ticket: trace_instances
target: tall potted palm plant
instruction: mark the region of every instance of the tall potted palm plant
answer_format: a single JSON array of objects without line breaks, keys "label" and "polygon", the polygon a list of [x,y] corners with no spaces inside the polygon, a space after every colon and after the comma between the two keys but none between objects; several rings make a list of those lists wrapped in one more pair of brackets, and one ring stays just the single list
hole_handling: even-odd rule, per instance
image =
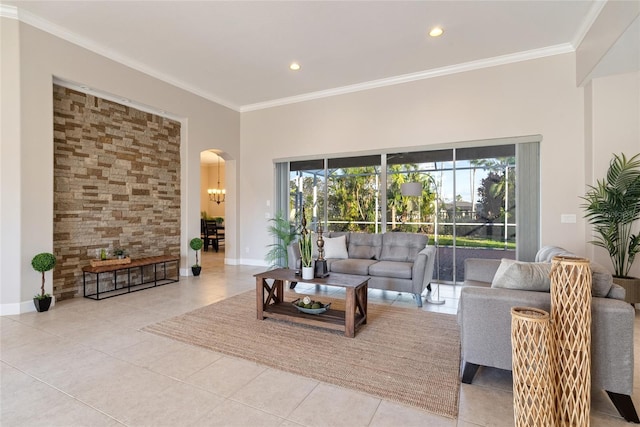
[{"label": "tall potted palm plant", "polygon": [[264,259],[269,263],[269,268],[288,268],[288,247],[295,239],[297,235],[296,227],[284,216],[282,212],[277,212],[274,218],[269,219],[271,223],[267,229],[270,235],[274,237],[275,243],[267,246],[269,249]]},{"label": "tall potted palm plant", "polygon": [[595,186],[589,186],[589,190],[584,197],[585,218],[594,226],[595,239],[592,243],[607,250],[611,259],[614,270],[614,281],[624,287],[626,291],[626,301],[633,303],[640,302],[640,279],[628,276],[636,255],[640,250],[640,233],[633,234],[635,223],[640,217],[640,153],[628,159],[624,154],[614,155],[607,172],[606,178],[597,181]]}]

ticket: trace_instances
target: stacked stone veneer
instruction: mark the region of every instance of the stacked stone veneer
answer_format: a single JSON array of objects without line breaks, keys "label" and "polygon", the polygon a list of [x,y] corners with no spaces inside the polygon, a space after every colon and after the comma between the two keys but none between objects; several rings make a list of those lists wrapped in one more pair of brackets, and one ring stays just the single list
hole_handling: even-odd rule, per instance
[{"label": "stacked stone veneer", "polygon": [[180,255],[180,123],[175,121],[67,88],[53,85],[54,109],[54,253],[59,260],[53,274],[53,294],[60,300],[82,294],[82,267],[89,265],[102,247],[110,251],[116,248],[123,248],[134,258],[159,255]]}]

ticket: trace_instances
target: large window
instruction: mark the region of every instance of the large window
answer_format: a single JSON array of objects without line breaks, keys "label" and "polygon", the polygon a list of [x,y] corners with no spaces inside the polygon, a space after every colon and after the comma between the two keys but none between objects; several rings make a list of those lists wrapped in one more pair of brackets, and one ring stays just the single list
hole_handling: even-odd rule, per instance
[{"label": "large window", "polygon": [[[538,196],[519,195],[520,180],[537,180],[536,174],[523,178],[515,173],[518,168],[516,159],[521,158],[527,171],[535,171],[537,164],[537,142],[534,150],[525,150],[526,157],[516,155],[516,144],[488,146],[324,159],[295,162],[289,163],[289,209],[292,220],[300,223],[300,212],[304,209],[308,229],[315,230],[320,223],[328,231],[363,231],[375,233],[399,231],[425,233],[430,236],[430,244],[438,247],[438,261],[437,274],[440,281],[459,282],[464,279],[463,264],[466,257],[516,258],[519,225],[517,218],[522,218],[527,224],[526,230],[537,230],[538,214],[534,202]],[[516,214],[518,203],[523,203],[533,211]],[[536,235],[530,242],[528,238],[524,245],[536,246]],[[528,182],[526,188],[537,188],[537,184],[532,187]]]}]

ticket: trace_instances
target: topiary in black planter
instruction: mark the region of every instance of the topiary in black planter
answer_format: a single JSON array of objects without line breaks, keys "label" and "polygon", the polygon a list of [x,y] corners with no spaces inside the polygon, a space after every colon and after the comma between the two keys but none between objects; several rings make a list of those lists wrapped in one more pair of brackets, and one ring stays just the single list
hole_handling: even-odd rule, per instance
[{"label": "topiary in black planter", "polygon": [[42,274],[41,293],[34,296],[34,304],[38,312],[48,311],[52,300],[52,297],[47,293],[45,293],[45,272],[54,268],[57,261],[55,256],[50,253],[40,253],[33,257],[31,264],[34,269]]},{"label": "topiary in black planter", "polygon": [[195,251],[196,255],[196,262],[192,267],[192,272],[194,276],[199,276],[202,268],[199,264],[198,259],[198,251],[202,249],[204,243],[202,239],[198,238],[194,238],[192,239],[191,239],[189,244],[191,248]]}]

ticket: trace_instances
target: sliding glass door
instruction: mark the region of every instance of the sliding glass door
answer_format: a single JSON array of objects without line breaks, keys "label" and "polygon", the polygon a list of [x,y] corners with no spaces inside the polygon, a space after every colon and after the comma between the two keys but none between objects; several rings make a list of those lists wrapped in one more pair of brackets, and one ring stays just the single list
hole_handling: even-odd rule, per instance
[{"label": "sliding glass door", "polygon": [[[489,146],[323,159],[289,163],[289,206],[292,219],[299,223],[299,213],[304,209],[308,228],[314,231],[319,223],[328,231],[353,231],[377,233],[398,231],[424,233],[430,236],[430,244],[438,247],[437,277],[444,282],[461,282],[464,278],[464,260],[469,257],[494,258],[516,258],[516,244],[517,236],[516,207],[519,184],[516,178],[516,145]],[[537,223],[537,212],[531,212],[523,217],[527,222]]]}]

